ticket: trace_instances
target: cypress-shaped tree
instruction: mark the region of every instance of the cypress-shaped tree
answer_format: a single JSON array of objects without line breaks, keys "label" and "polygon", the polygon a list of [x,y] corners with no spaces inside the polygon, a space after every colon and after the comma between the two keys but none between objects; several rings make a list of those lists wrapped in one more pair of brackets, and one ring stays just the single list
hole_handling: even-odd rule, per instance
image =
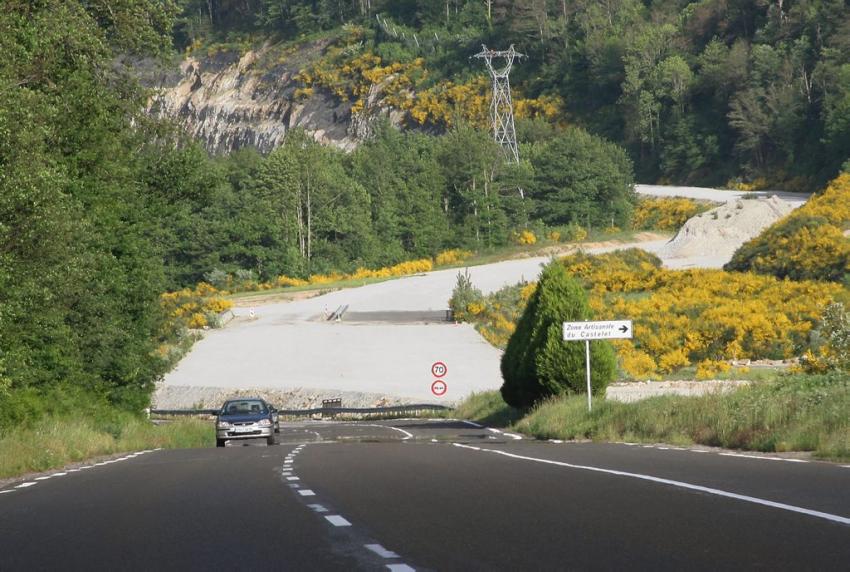
[{"label": "cypress-shaped tree", "polygon": [[[506,403],[516,407],[527,408],[544,398],[554,395],[586,392],[584,343],[566,342],[562,340],[562,323],[566,321],[580,321],[590,319],[592,314],[585,291],[575,279],[569,276],[561,264],[555,260],[544,269],[536,290],[530,299],[508,343],[501,362],[501,368],[504,382],[501,391]],[[599,340],[591,342],[591,380],[593,393],[601,394],[614,376],[616,365],[615,354],[609,342]]]}]

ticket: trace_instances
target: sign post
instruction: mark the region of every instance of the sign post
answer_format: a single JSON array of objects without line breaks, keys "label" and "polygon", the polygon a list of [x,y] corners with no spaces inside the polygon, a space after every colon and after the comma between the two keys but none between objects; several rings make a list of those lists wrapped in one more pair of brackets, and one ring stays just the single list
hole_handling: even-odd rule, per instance
[{"label": "sign post", "polygon": [[590,339],[632,339],[632,320],[615,320],[612,321],[563,322],[563,340],[568,341],[585,341],[586,349],[586,368],[588,411],[592,411],[591,387]]}]

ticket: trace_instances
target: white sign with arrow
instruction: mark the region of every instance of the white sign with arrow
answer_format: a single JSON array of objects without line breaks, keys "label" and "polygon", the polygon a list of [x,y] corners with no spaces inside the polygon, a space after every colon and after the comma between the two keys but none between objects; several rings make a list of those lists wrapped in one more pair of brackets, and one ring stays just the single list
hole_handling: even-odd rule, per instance
[{"label": "white sign with arrow", "polygon": [[585,341],[586,351],[586,368],[588,412],[592,410],[591,391],[590,341],[604,339],[632,339],[632,320],[615,320],[612,321],[563,322],[563,340],[568,341]]},{"label": "white sign with arrow", "polygon": [[612,321],[601,321],[567,322],[563,322],[563,339],[566,341],[578,341],[598,339],[632,339],[632,320],[614,320]]}]

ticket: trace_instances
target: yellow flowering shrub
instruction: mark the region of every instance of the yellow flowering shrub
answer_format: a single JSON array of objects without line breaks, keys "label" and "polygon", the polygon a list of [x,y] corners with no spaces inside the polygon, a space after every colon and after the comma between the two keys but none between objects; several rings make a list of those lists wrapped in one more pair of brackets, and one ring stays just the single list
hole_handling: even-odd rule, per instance
[{"label": "yellow flowering shrub", "polygon": [[439,253],[435,258],[435,264],[438,266],[442,266],[454,264],[462,262],[473,256],[471,251],[459,249],[451,249]]},{"label": "yellow flowering shrub", "polygon": [[[296,75],[296,79],[304,85],[295,91],[296,98],[303,98],[313,94],[316,87],[324,88],[342,101],[352,101],[351,112],[357,114],[365,108],[367,97],[374,96],[373,87],[380,86],[378,94],[382,104],[407,112],[409,119],[416,123],[450,127],[462,122],[484,128],[488,127],[491,96],[489,79],[483,74],[465,83],[457,83],[447,80],[431,83],[423,58],[417,58],[409,62],[384,62],[380,56],[368,51],[353,55],[346,51],[343,44],[328,46],[324,57]],[[513,99],[516,118],[542,118],[553,122],[562,116],[563,102],[558,95],[544,95],[537,98],[523,98],[518,95]]]},{"label": "yellow flowering shrub", "polygon": [[[838,284],[809,281],[797,282],[752,274],[703,269],[673,270],[661,268],[658,258],[643,251],[633,249],[594,256],[578,253],[559,260],[569,272],[581,280],[589,292],[589,302],[596,319],[633,319],[634,339],[612,341],[619,354],[622,371],[636,379],[647,379],[694,364],[707,376],[724,370],[729,359],[781,359],[802,355],[809,346],[811,333],[830,301],[848,299],[848,293]],[[487,327],[487,339],[502,348],[511,332],[501,321],[516,322],[533,290],[533,284],[508,287],[485,298],[485,311],[471,318],[482,330]]]},{"label": "yellow flowering shrub", "polygon": [[284,275],[280,275],[275,280],[275,284],[279,287],[291,287],[304,286],[308,284],[307,281],[302,279],[289,277]]},{"label": "yellow flowering shrub", "polygon": [[850,226],[850,174],[845,173],[833,180],[823,192],[813,197],[804,205],[770,227],[759,236],[743,245],[734,255],[727,268],[742,271],[749,270],[762,274],[769,274],[782,278],[842,281],[850,271],[850,239],[843,234]]},{"label": "yellow flowering shrub", "polygon": [[550,231],[547,235],[547,239],[553,242],[559,242],[561,238],[561,232],[556,230],[552,231]]},{"label": "yellow flowering shrub", "polygon": [[536,243],[537,239],[534,233],[529,230],[524,230],[514,235],[514,243],[521,245],[532,245]]},{"label": "yellow flowering shrub", "polygon": [[707,204],[684,198],[646,197],[639,200],[633,214],[632,225],[635,230],[678,230],[687,220],[709,208]]},{"label": "yellow flowering shrub", "polygon": [[696,373],[696,379],[710,379],[717,376],[718,373],[723,373],[727,372],[731,369],[731,365],[724,361],[707,359],[698,363]]}]

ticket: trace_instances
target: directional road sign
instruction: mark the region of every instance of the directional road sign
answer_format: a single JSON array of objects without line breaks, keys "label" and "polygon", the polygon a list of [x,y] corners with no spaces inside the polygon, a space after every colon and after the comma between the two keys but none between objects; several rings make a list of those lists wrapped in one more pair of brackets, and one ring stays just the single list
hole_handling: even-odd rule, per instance
[{"label": "directional road sign", "polygon": [[563,322],[563,339],[567,341],[578,341],[600,339],[628,339],[632,338],[632,320],[614,320],[612,321],[601,321],[567,322]]}]

